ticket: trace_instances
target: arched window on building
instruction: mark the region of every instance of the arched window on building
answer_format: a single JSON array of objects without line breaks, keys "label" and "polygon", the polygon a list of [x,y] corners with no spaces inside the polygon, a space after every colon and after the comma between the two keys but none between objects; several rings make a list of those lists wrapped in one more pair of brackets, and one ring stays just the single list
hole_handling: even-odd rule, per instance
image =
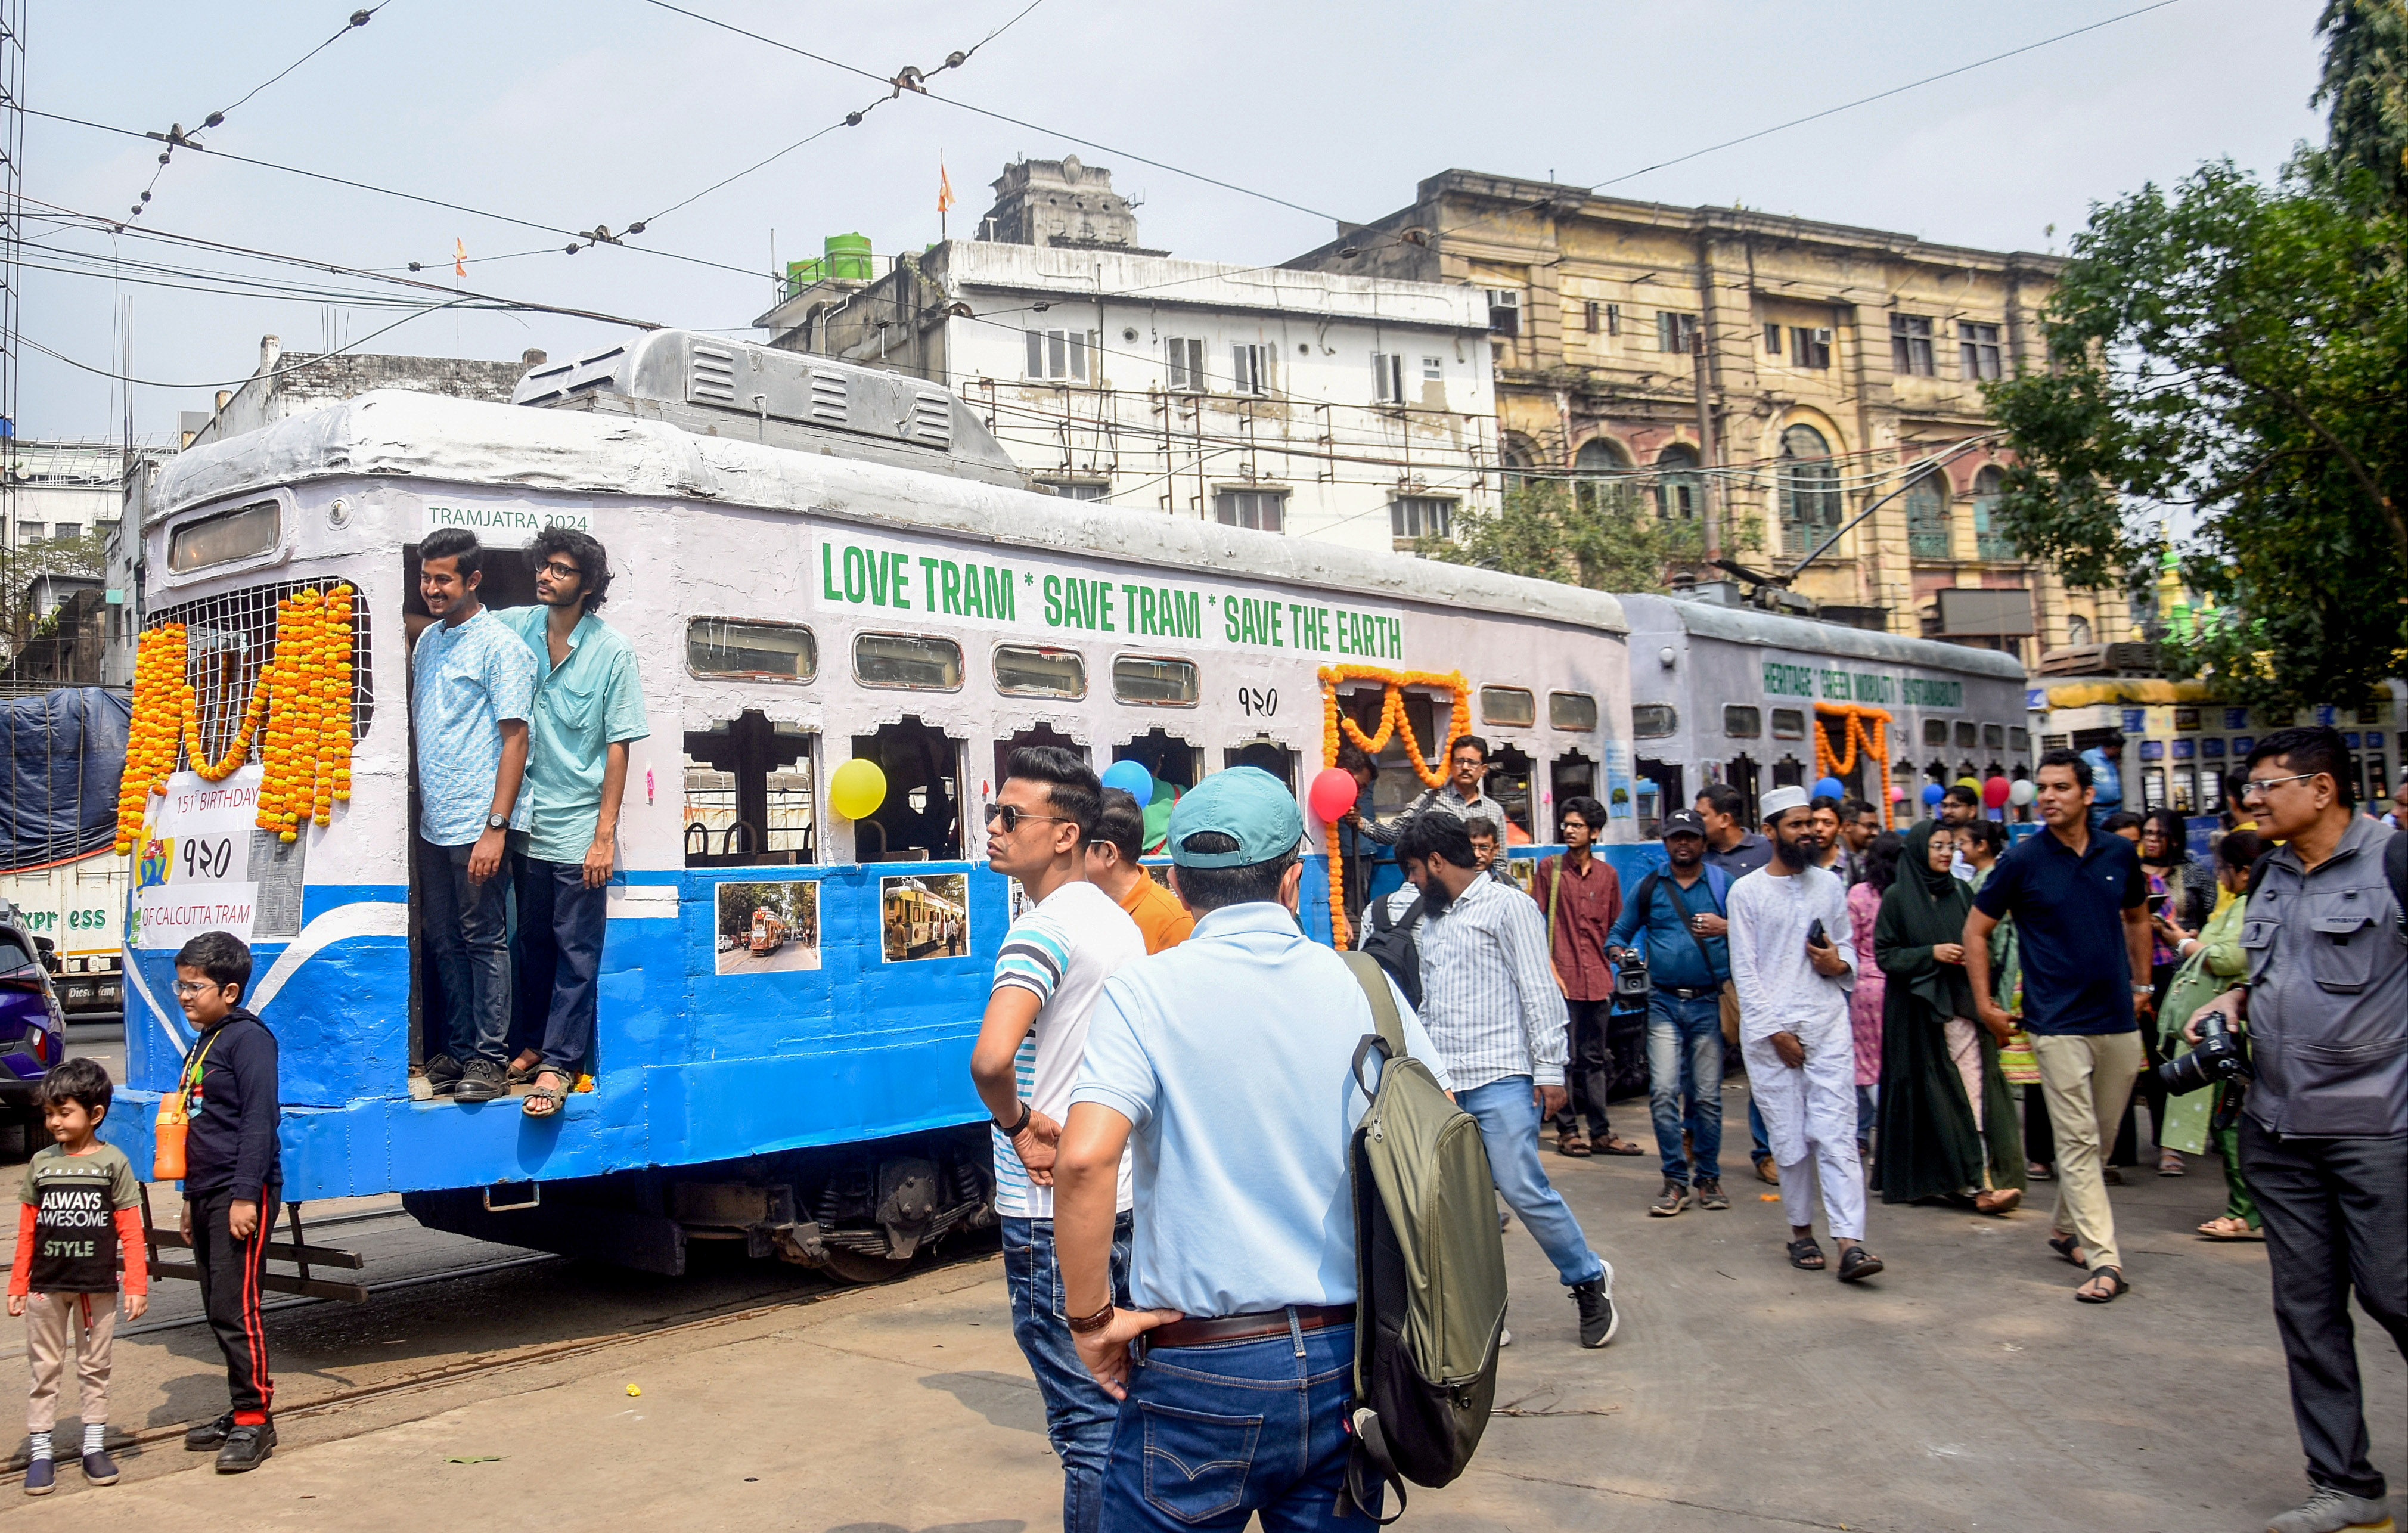
[{"label": "arched window on building", "polygon": [[1599,436],[1581,445],[1575,456],[1575,496],[1582,509],[1593,512],[1609,509],[1619,510],[1627,509],[1635,498],[1635,483],[1630,475],[1631,462],[1616,442]]},{"label": "arched window on building", "polygon": [[1784,552],[1799,556],[1808,553],[1836,532],[1841,523],[1842,500],[1837,466],[1830,461],[1830,449],[1823,435],[1811,425],[1796,424],[1783,432],[1778,479]]},{"label": "arched window on building", "polygon": [[1996,466],[1984,466],[1974,477],[1971,498],[1978,557],[1985,561],[2009,561],[2018,556],[2016,548],[1999,523],[1998,506],[2003,488],[2003,471]]},{"label": "arched window on building", "polygon": [[1703,480],[1699,473],[1700,458],[1697,449],[1686,444],[1675,443],[1665,447],[1655,461],[1658,475],[1655,493],[1658,516],[1667,521],[1690,521],[1698,516],[1702,510]]},{"label": "arched window on building", "polygon": [[1946,481],[1937,469],[1926,469],[1913,480],[1904,494],[1911,556],[1916,559],[1943,560],[1951,557]]},{"label": "arched window on building", "polygon": [[2068,647],[2086,647],[2094,642],[2092,624],[2087,617],[2078,614],[2074,614],[2068,617],[2066,639]]},{"label": "arched window on building", "polygon": [[1523,488],[1530,481],[1527,471],[1538,466],[1540,461],[1535,443],[1530,438],[1518,433],[1508,432],[1502,435],[1499,443],[1502,490],[1508,494]]}]

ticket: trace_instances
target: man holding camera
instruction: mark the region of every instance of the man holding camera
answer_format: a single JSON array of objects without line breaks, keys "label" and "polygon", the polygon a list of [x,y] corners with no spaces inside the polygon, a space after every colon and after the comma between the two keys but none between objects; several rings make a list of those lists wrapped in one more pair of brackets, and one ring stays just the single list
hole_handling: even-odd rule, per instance
[{"label": "man holding camera", "polygon": [[2246,1019],[2255,1072],[2238,1134],[2242,1169],[2258,1203],[2268,1241],[2275,1315],[2287,1360],[2291,1397],[2313,1490],[2306,1503],[2272,1520],[2268,1533],[2344,1533],[2390,1527],[2385,1476],[2372,1465],[2348,1297],[2351,1292],[2408,1357],[2408,917],[2386,848],[2398,833],[2351,810],[2355,762],[2332,728],[2288,728],[2264,738],[2250,755],[2243,806],[2277,845],[2256,867],[2243,939],[2250,966],[2244,982],[2200,1009],[2184,1028],[2191,1041]]}]

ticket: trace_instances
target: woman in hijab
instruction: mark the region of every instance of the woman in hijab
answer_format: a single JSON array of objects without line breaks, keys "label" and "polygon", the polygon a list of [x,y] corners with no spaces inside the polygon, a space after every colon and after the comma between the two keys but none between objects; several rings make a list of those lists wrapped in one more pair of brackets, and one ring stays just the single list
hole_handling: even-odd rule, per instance
[{"label": "woman in hijab", "polygon": [[1925,820],[1910,833],[1895,881],[1883,900],[1875,928],[1875,961],[1887,977],[1881,1080],[1878,1101],[1877,1174],[1885,1203],[1943,1196],[2000,1216],[2019,1204],[2027,1180],[2014,1100],[1998,1061],[1998,1040],[1980,1023],[1963,964],[1962,937],[1972,892],[1950,872],[1956,843],[1948,827]]}]

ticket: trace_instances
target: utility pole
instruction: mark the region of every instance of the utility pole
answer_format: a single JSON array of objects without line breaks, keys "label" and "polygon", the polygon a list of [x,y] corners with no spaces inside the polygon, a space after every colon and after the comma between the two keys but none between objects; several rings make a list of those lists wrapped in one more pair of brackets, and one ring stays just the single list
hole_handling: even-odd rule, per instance
[{"label": "utility pole", "polygon": [[[23,86],[25,72],[24,23],[27,0],[0,0],[0,551],[14,552],[21,533],[18,516],[18,446],[22,201],[22,163],[24,136]],[[0,611],[15,612],[17,592],[0,593]],[[17,573],[11,562],[11,583]]]},{"label": "utility pole", "polygon": [[1717,509],[1718,478],[1713,471],[1718,463],[1718,451],[1709,392],[1709,361],[1702,315],[1691,337],[1695,393],[1702,469],[1699,494],[1706,558],[1710,566],[1723,557],[1720,519]]}]

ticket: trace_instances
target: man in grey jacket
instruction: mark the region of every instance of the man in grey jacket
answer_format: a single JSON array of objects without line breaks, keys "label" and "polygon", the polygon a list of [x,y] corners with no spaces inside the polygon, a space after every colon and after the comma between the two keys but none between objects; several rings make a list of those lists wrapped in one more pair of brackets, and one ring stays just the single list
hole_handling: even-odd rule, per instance
[{"label": "man in grey jacket", "polygon": [[2312,1494],[2305,1505],[2273,1518],[2269,1533],[2336,1533],[2390,1526],[2385,1477],[2372,1463],[2348,1297],[2354,1286],[2360,1304],[2408,1356],[2408,919],[2386,868],[2386,845],[2397,833],[2351,809],[2355,765],[2337,732],[2321,727],[2284,729],[2262,739],[2249,757],[2243,808],[2279,846],[2260,863],[2243,926],[2248,979],[2185,1023],[2190,1039],[2210,1012],[2247,1021],[2255,1075],[2240,1128],[2241,1168],[2264,1214],[2277,1323],[2286,1351],[2295,1418],[2307,1456]]}]

